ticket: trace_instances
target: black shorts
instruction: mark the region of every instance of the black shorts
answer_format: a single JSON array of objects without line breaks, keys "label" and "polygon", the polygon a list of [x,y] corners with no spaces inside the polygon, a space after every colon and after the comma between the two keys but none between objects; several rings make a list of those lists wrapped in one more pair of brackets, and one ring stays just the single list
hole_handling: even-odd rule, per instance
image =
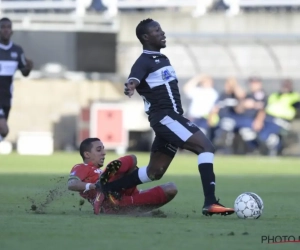
[{"label": "black shorts", "polygon": [[9,115],[10,110],[10,106],[5,106],[0,104],[0,119],[4,119],[3,118],[7,120]]},{"label": "black shorts", "polygon": [[151,151],[154,152],[159,151],[167,154],[172,157],[174,157],[176,153],[178,148],[182,148],[185,142],[194,134],[200,130],[197,125],[196,125],[189,120],[183,116],[173,111],[166,111],[150,115],[149,120],[152,127],[155,133],[155,138],[152,145]]}]

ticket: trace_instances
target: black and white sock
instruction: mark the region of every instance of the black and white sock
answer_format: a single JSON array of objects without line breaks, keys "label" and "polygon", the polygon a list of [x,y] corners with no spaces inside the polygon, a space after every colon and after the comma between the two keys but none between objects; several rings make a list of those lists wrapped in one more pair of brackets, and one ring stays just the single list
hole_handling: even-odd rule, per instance
[{"label": "black and white sock", "polygon": [[108,182],[104,187],[105,190],[108,190],[114,192],[114,191],[119,192],[117,191],[128,189],[136,186],[143,183],[151,182],[152,180],[148,177],[147,172],[147,167],[142,167],[140,168],[135,170],[131,173],[127,175],[126,175],[119,179],[111,182]]},{"label": "black and white sock", "polygon": [[213,170],[213,166],[214,154],[209,152],[205,152],[198,155],[198,166],[202,182],[203,190],[205,198],[205,205],[209,205],[214,203],[216,202],[215,191],[215,175]]}]

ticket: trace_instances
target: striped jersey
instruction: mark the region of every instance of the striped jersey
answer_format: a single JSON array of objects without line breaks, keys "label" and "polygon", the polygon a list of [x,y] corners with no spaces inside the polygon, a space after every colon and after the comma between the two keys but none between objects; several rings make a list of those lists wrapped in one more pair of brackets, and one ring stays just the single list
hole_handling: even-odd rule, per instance
[{"label": "striped jersey", "polygon": [[0,104],[5,105],[10,105],[13,91],[13,81],[14,75],[17,69],[21,69],[25,67],[26,63],[24,54],[22,48],[11,41],[8,45],[0,44]]},{"label": "striped jersey", "polygon": [[181,115],[183,114],[183,112],[177,78],[176,73],[169,60],[167,57],[159,52],[144,50],[143,52],[133,65],[128,80],[132,79],[136,79],[140,83],[137,87],[136,90],[143,99],[144,101],[144,106],[146,114],[155,113],[162,110],[171,110]]}]

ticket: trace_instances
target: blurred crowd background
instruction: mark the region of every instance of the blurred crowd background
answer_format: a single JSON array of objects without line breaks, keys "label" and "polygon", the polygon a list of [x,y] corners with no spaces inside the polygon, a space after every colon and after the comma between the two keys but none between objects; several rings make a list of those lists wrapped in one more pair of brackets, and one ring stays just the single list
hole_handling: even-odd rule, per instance
[{"label": "blurred crowd background", "polygon": [[299,114],[300,92],[300,0],[73,0],[4,0],[0,1],[0,15],[12,19],[14,32],[13,41],[22,46],[27,57],[34,61],[34,69],[29,78],[23,78],[18,72],[15,77],[13,105],[9,121],[10,133],[7,140],[18,149],[30,147],[33,154],[38,154],[43,145],[52,150],[75,150],[82,139],[89,136],[99,136],[109,149],[121,152],[129,150],[148,151],[150,147],[153,137],[147,118],[143,111],[143,104],[138,95],[130,99],[123,95],[123,85],[129,73],[131,66],[141,52],[141,46],[135,36],[135,27],[142,19],[153,18],[160,23],[167,36],[167,48],[161,52],[168,56],[177,73],[181,90],[185,115],[200,127],[213,141],[219,153],[230,154],[300,155],[299,139],[300,129]]}]

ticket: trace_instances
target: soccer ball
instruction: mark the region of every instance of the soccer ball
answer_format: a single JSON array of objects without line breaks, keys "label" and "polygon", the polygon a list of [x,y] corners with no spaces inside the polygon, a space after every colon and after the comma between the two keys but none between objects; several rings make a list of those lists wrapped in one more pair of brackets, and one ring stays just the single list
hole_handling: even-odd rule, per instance
[{"label": "soccer ball", "polygon": [[238,217],[242,219],[258,219],[262,214],[263,209],[264,207],[262,199],[256,194],[252,192],[245,192],[238,196],[235,201],[234,205],[234,209]]}]

